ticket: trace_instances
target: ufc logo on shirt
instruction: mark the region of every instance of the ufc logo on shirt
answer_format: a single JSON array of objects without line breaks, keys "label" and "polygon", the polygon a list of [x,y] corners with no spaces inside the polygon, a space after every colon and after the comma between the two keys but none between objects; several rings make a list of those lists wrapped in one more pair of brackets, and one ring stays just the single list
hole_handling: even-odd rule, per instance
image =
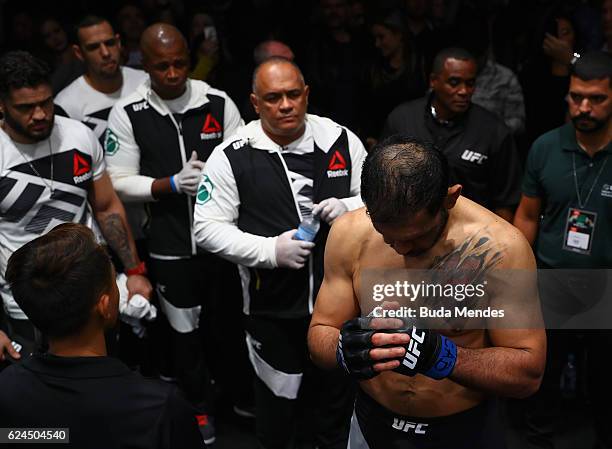
[{"label": "ufc logo on shirt", "polygon": [[419,334],[416,328],[414,326],[413,328],[408,346],[405,356],[401,363],[410,369],[414,369],[416,366],[420,355],[420,351],[418,348],[418,344],[423,344],[425,337],[425,332],[423,331]]},{"label": "ufc logo on shirt", "polygon": [[418,423],[412,422],[397,418],[394,418],[394,421],[392,427],[397,430],[400,430],[407,433],[411,431],[416,434],[426,434],[426,428],[429,424],[422,423]]},{"label": "ufc logo on shirt", "polygon": [[138,103],[132,105],[134,112],[138,112],[144,110],[149,109],[149,106],[146,100],[142,102]]},{"label": "ufc logo on shirt", "polygon": [[488,156],[480,154],[480,153],[470,150],[466,149],[461,156],[461,159],[467,161],[471,162],[475,162],[476,164],[481,165],[488,157]]}]

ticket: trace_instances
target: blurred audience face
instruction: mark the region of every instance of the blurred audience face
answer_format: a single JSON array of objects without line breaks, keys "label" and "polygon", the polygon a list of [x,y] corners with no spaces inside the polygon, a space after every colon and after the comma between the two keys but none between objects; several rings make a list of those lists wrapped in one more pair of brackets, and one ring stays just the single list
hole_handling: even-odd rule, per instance
[{"label": "blurred audience face", "polygon": [[190,30],[190,42],[192,42],[195,37],[202,33],[206,34],[207,27],[214,27],[214,22],[212,18],[208,14],[202,13],[196,13],[193,17],[191,21]]},{"label": "blurred audience face", "polygon": [[281,42],[277,41],[270,41],[266,49],[269,57],[281,57],[285,58],[289,60],[294,60],[294,55],[292,51],[288,46]]},{"label": "blurred audience face", "polygon": [[66,33],[60,24],[54,19],[46,19],[41,25],[40,32],[46,47],[54,52],[59,53],[66,49],[68,42]]},{"label": "blurred audience face", "polygon": [[[602,16],[603,28],[604,34],[608,40],[612,40],[612,0],[605,0],[602,5]],[[612,49],[608,48],[608,52]]]},{"label": "blurred audience face", "polygon": [[279,138],[287,143],[300,136],[303,129],[308,102],[309,89],[299,72],[292,64],[283,62],[273,61],[260,66],[255,81],[255,90],[251,95],[251,101],[260,118],[263,129],[269,136]]},{"label": "blurred audience face", "polygon": [[570,116],[575,128],[580,132],[589,133],[598,131],[605,127],[610,122],[612,115],[612,89],[610,86],[610,78],[592,80],[588,81],[572,76],[570,82],[568,99],[569,111]]},{"label": "blurred audience face", "polygon": [[150,77],[152,87],[159,96],[164,99],[173,99],[178,97],[184,93],[189,70],[190,59],[187,47],[183,39],[176,39],[169,44],[152,46],[145,52],[143,52],[143,67]]},{"label": "blurred audience face", "polygon": [[22,11],[15,14],[12,18],[11,35],[10,37],[14,40],[18,42],[26,42],[32,40],[34,37],[34,25],[32,17],[27,13]]},{"label": "blurred audience face", "polygon": [[573,50],[575,43],[575,35],[573,26],[570,21],[564,18],[557,18],[557,37],[561,40],[568,44],[568,45]]},{"label": "blurred audience face", "polygon": [[379,49],[383,57],[387,59],[402,51],[403,47],[403,42],[402,33],[391,29],[379,24],[372,25],[372,32],[375,42],[376,49]]},{"label": "blurred audience face", "polygon": [[437,74],[432,74],[430,80],[430,86],[434,92],[437,103],[443,110],[437,111],[449,116],[453,116],[464,113],[469,107],[475,87],[475,82],[477,71],[477,67],[475,62],[471,60],[461,60],[453,58],[449,58],[445,61],[443,70]]},{"label": "blurred audience face", "polygon": [[321,0],[321,9],[325,23],[329,29],[339,29],[344,28],[347,24],[349,13],[348,5],[346,0]]},{"label": "blurred audience face", "polygon": [[424,19],[427,13],[428,4],[428,0],[406,0],[405,4],[406,8],[406,13],[410,18],[417,19]]},{"label": "blurred audience face", "polygon": [[110,24],[106,21],[99,24],[79,29],[78,34],[78,41],[79,45],[75,47],[75,53],[78,58],[85,63],[89,73],[103,78],[111,78],[115,77],[120,69],[120,60],[121,48],[119,35],[115,33]]},{"label": "blurred audience face", "polygon": [[0,105],[1,111],[4,116],[5,124],[10,130],[9,134],[19,142],[24,143],[34,143],[46,139],[51,133],[54,121],[53,95],[52,94],[51,86],[47,84],[42,84],[35,87],[25,87],[11,90],[7,98],[0,100]]},{"label": "blurred audience face", "polygon": [[129,41],[134,42],[139,41],[140,37],[146,26],[146,24],[143,12],[137,7],[133,5],[126,5],[118,11],[117,20],[120,33]]},{"label": "blurred audience face", "polygon": [[262,63],[266,60],[272,57],[281,57],[293,61],[295,56],[293,52],[287,45],[282,42],[274,40],[269,40],[258,44],[254,50],[253,57],[256,66]]},{"label": "blurred audience face", "polygon": [[431,15],[433,19],[439,22],[444,22],[446,19],[446,15],[447,11],[446,4],[445,0],[432,0],[431,5]]},{"label": "blurred audience face", "polygon": [[350,5],[349,10],[349,24],[352,29],[358,29],[365,25],[366,21],[366,8],[363,1],[359,0],[353,0]]}]

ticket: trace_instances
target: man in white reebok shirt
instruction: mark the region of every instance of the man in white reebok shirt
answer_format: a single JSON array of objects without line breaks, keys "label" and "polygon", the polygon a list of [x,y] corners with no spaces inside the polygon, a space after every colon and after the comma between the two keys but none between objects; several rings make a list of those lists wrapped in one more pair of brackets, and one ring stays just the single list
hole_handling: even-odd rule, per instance
[{"label": "man in white reebok shirt", "polygon": [[[105,18],[88,14],[76,26],[77,44],[73,44],[73,50],[77,58],[85,64],[85,73],[57,94],[55,99],[56,113],[82,122],[92,129],[97,138],[103,143],[108,117],[113,106],[119,99],[128,95],[148,78],[145,72],[120,65],[121,53],[121,43],[119,34],[116,34],[111,25]],[[131,203],[124,205],[134,237],[139,243],[138,247],[142,250],[144,235],[142,228],[146,218],[142,203]]]},{"label": "man in white reebok shirt", "polygon": [[82,19],[76,26],[76,35],[78,43],[72,46],[76,57],[84,63],[86,72],[57,94],[55,101],[57,114],[66,116],[83,122],[93,130],[97,138],[102,140],[106,129],[109,114],[116,101],[134,91],[138,85],[145,81],[147,77],[145,72],[120,65],[121,45],[120,36],[116,34],[108,21],[100,17],[89,15]]},{"label": "man in white reebok shirt", "polygon": [[[43,62],[22,51],[6,53],[0,60],[0,111],[5,118],[0,131],[0,292],[7,320],[9,335],[18,335],[33,344],[35,332],[28,323],[27,318],[15,302],[4,278],[7,260],[13,252],[24,244],[48,231],[61,222],[85,222],[87,218],[87,201],[91,204],[94,216],[107,242],[120,258],[128,275],[127,285],[130,296],[138,293],[149,298],[152,286],[143,275],[145,271],[144,264],[139,260],[133,239],[126,223],[125,212],[107,174],[101,146],[93,133],[84,125],[74,120],[55,116],[48,69]],[[14,357],[18,357],[6,332],[0,331],[0,361],[5,359],[5,351]]]}]

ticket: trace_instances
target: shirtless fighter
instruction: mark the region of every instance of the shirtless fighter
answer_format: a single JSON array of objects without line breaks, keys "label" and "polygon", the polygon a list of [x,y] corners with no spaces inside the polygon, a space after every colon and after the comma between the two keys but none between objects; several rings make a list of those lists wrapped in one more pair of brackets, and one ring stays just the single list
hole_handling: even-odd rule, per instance
[{"label": "shirtless fighter", "polygon": [[[532,394],[539,388],[545,361],[545,332],[540,328],[521,329],[489,327],[440,330],[417,329],[393,333],[382,330],[373,330],[364,307],[367,302],[359,286],[367,270],[417,269],[430,271],[452,261],[480,258],[477,269],[535,271],[535,261],[529,245],[519,231],[484,208],[460,195],[461,185],[448,186],[448,168],[443,156],[428,144],[412,138],[393,136],[378,145],[368,155],[363,168],[361,190],[366,207],[344,215],[333,225],[326,247],[324,280],[318,295],[308,335],[311,357],[319,366],[331,369],[339,365],[353,377],[360,381],[349,441],[349,449],[459,448],[484,449],[505,447],[502,429],[497,420],[494,396],[523,398]],[[404,363],[411,336],[419,340],[415,364]]]}]

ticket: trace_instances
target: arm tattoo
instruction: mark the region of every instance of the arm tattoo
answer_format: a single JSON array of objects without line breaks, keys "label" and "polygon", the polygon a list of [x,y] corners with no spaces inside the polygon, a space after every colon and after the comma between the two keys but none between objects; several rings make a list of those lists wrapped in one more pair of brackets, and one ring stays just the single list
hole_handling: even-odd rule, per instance
[{"label": "arm tattoo", "polygon": [[109,245],[115,252],[123,264],[125,268],[136,266],[136,259],[130,247],[128,236],[125,226],[119,214],[114,213],[108,215],[98,222],[102,232]]}]

